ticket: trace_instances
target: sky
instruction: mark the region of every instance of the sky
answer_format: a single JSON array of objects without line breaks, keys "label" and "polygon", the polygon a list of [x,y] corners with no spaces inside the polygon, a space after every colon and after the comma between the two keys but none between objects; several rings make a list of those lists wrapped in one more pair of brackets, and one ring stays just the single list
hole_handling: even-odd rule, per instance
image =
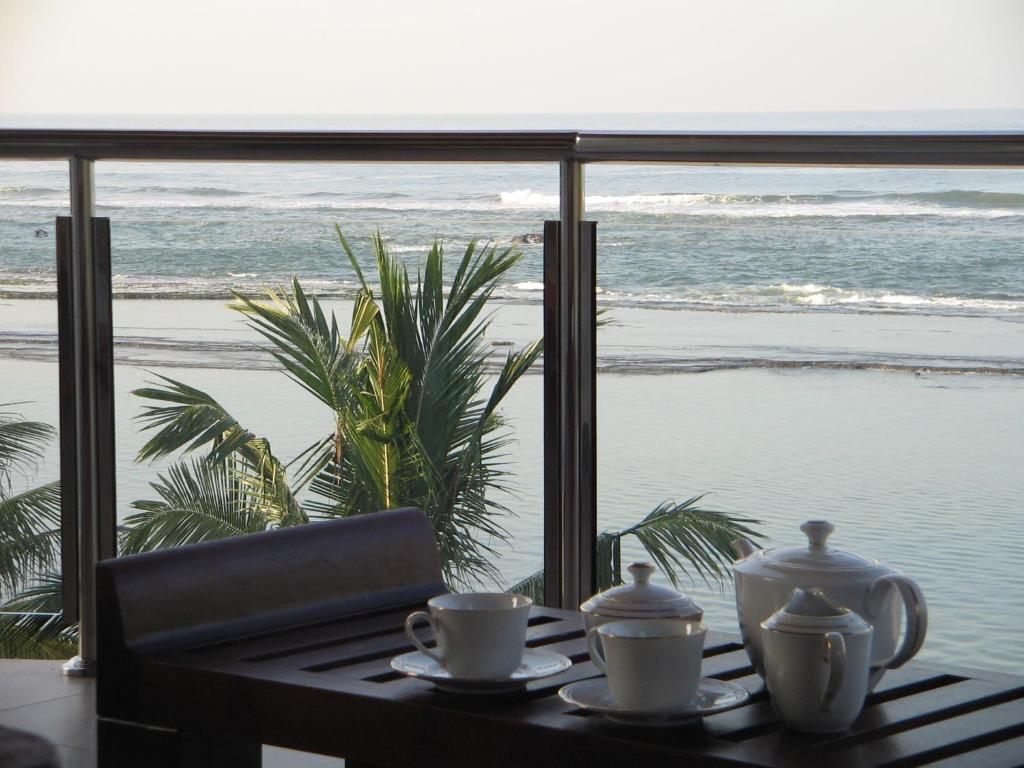
[{"label": "sky", "polygon": [[1024,109],[1024,3],[1013,0],[703,0],[503,0],[243,0],[0,0],[0,114],[371,114],[669,112],[961,109]]}]

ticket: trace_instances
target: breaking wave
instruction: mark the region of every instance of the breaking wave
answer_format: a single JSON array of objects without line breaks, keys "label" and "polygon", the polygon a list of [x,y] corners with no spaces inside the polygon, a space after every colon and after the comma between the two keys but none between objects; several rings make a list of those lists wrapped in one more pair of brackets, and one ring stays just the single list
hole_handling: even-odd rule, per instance
[{"label": "breaking wave", "polygon": [[[962,190],[951,190],[938,192],[884,193],[846,191],[824,194],[763,195],[706,193],[702,192],[622,195],[587,195],[586,202],[587,211],[737,217],[749,218],[895,216],[930,216],[960,218],[995,218],[1024,215],[1024,194]],[[499,193],[499,200],[503,206],[521,209],[549,209],[558,207],[558,195],[522,189]]]},{"label": "breaking wave", "polygon": [[[920,192],[878,192],[843,190],[820,194],[722,194],[706,192],[676,192],[655,194],[589,195],[586,199],[587,211],[638,214],[746,218],[837,217],[927,217],[993,219],[1024,216],[1024,193],[954,190]],[[513,210],[557,212],[558,195],[528,188],[468,197],[429,199],[398,192],[380,191],[363,194],[328,190],[302,192],[292,195],[253,193],[221,187],[144,186],[119,188],[115,191],[97,193],[98,209],[180,209],[296,211],[323,212],[354,210],[460,212]],[[67,191],[48,187],[0,187],[0,207],[68,207]]]}]

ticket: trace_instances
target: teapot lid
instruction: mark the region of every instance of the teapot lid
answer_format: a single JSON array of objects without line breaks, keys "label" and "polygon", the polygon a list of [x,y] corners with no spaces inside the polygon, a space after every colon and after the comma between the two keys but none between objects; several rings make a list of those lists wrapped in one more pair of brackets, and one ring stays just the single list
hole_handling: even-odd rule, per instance
[{"label": "teapot lid", "polygon": [[793,568],[854,570],[878,566],[878,562],[853,553],[827,546],[826,540],[834,530],[834,525],[825,520],[808,520],[801,525],[800,530],[808,537],[808,545],[765,551],[763,556],[773,565]]},{"label": "teapot lid", "polygon": [[701,608],[690,598],[669,587],[649,583],[656,566],[650,563],[634,562],[627,567],[634,579],[634,583],[617,586],[593,596],[581,605],[581,611],[616,618],[682,618],[699,620],[703,613]]},{"label": "teapot lid", "polygon": [[826,591],[819,587],[808,589],[794,589],[785,605],[761,624],[763,630],[803,633],[814,633],[832,631],[837,631],[843,634],[856,634],[872,630],[871,626],[856,613],[836,602]]}]

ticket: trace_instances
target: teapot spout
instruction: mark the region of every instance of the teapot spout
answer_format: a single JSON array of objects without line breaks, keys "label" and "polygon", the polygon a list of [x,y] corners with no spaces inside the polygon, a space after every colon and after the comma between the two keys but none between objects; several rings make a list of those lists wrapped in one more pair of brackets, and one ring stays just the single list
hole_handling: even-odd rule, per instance
[{"label": "teapot spout", "polygon": [[743,559],[758,551],[758,548],[746,538],[739,538],[731,542],[730,546],[737,556],[737,559]]}]

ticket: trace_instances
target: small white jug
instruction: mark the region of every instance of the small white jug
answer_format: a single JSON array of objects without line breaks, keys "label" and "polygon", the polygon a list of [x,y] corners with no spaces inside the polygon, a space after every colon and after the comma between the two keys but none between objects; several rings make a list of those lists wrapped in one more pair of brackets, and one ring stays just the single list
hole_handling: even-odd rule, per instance
[{"label": "small white jug", "polygon": [[796,730],[821,733],[841,732],[847,729],[861,712],[867,692],[871,663],[873,628],[857,614],[838,604],[821,588],[804,589],[796,588],[784,606],[761,624],[766,681],[773,705],[787,726]]}]

